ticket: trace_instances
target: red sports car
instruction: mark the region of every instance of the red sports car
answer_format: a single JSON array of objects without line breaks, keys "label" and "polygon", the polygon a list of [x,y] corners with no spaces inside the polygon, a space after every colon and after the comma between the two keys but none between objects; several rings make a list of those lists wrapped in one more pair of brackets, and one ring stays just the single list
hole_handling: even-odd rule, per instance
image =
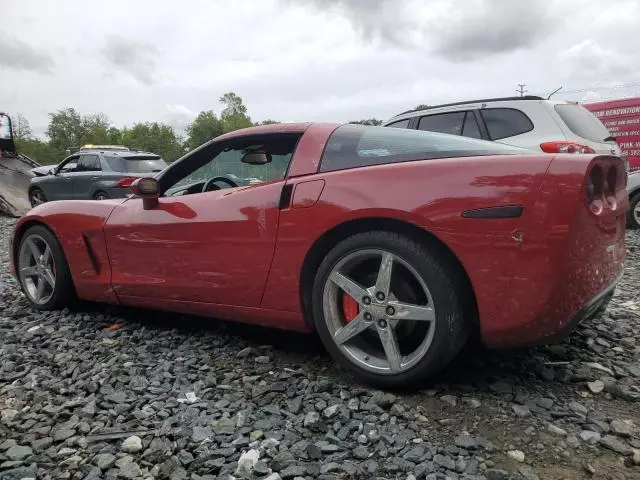
[{"label": "red sports car", "polygon": [[449,363],[475,329],[489,347],[510,347],[555,341],[607,303],[623,271],[625,221],[628,204],[624,163],[616,156],[535,153],[495,143],[437,133],[358,125],[284,124],[245,129],[220,136],[186,155],[154,178],[139,179],[131,188],[133,195],[128,199],[97,201],[59,201],[40,205],[16,223],[12,245],[14,270],[28,299],[38,309],[58,309],[77,299],[162,309],[302,331],[316,330],[334,359],[374,385],[388,387],[421,382]]}]

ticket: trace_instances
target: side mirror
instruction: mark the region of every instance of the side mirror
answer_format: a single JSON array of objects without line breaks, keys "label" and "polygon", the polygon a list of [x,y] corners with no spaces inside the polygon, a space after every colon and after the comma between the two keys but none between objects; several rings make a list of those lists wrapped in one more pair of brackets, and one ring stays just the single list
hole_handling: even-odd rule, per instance
[{"label": "side mirror", "polygon": [[272,158],[271,154],[261,151],[248,151],[242,156],[241,162],[253,165],[263,165],[271,162]]},{"label": "side mirror", "polygon": [[143,208],[147,210],[155,208],[158,204],[159,192],[159,185],[156,179],[149,177],[145,177],[135,180],[130,186],[130,190],[134,195],[143,199]]}]

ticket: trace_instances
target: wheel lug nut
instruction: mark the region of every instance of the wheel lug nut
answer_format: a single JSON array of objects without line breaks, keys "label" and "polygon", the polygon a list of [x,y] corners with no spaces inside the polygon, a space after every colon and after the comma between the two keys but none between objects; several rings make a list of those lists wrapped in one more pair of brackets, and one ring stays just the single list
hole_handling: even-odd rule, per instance
[{"label": "wheel lug nut", "polygon": [[371,321],[372,319],[372,317],[370,313],[365,313],[364,315],[364,319],[367,321]]},{"label": "wheel lug nut", "polygon": [[392,306],[388,306],[386,309],[386,313],[391,316],[395,314],[395,310]]},{"label": "wheel lug nut", "polygon": [[380,301],[384,301],[385,297],[384,293],[382,292],[377,292],[376,294],[376,298]]},{"label": "wheel lug nut", "polygon": [[362,301],[366,305],[370,305],[371,303],[371,298],[367,296],[365,296]]},{"label": "wheel lug nut", "polygon": [[387,327],[387,323],[386,320],[382,319],[378,321],[378,326],[381,328],[385,328]]}]

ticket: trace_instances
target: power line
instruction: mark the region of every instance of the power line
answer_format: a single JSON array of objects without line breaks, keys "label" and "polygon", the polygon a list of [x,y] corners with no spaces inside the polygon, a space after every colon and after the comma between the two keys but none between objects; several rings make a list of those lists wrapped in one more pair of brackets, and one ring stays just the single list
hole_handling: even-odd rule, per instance
[{"label": "power line", "polygon": [[516,92],[520,94],[521,97],[523,97],[527,92],[524,87],[526,87],[526,84],[518,84],[519,89],[516,89]]},{"label": "power line", "polygon": [[636,87],[640,86],[640,82],[633,83],[623,84],[617,85],[586,88],[575,89],[571,90],[562,90],[562,94],[575,93],[582,93],[592,91],[602,91],[626,88]]}]

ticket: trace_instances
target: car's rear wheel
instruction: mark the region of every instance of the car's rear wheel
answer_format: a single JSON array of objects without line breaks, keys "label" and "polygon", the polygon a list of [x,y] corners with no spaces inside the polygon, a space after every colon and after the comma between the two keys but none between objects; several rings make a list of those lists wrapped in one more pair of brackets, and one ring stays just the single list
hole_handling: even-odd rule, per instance
[{"label": "car's rear wheel", "polygon": [[45,196],[42,190],[38,188],[34,188],[29,191],[29,197],[30,203],[32,207],[35,207],[47,201]]},{"label": "car's rear wheel", "polygon": [[468,337],[469,330],[460,296],[463,290],[455,279],[453,266],[432,253],[421,244],[407,237],[386,231],[373,231],[354,235],[342,241],[329,252],[320,266],[314,282],[313,299],[313,312],[317,330],[326,347],[335,360],[368,382],[379,387],[398,387],[422,383],[447,365],[460,350]]},{"label": "car's rear wheel", "polygon": [[22,237],[19,244],[16,261],[16,270],[23,291],[33,306],[39,309],[45,310],[62,308],[69,305],[74,298],[74,291],[68,264],[58,241],[48,229],[39,224],[28,229]]},{"label": "car's rear wheel", "polygon": [[637,229],[640,228],[640,193],[636,193],[630,200],[630,206],[628,216],[628,224],[629,228]]},{"label": "car's rear wheel", "polygon": [[107,193],[102,191],[99,191],[94,194],[94,199],[97,200],[105,200],[110,198],[108,194]]}]

